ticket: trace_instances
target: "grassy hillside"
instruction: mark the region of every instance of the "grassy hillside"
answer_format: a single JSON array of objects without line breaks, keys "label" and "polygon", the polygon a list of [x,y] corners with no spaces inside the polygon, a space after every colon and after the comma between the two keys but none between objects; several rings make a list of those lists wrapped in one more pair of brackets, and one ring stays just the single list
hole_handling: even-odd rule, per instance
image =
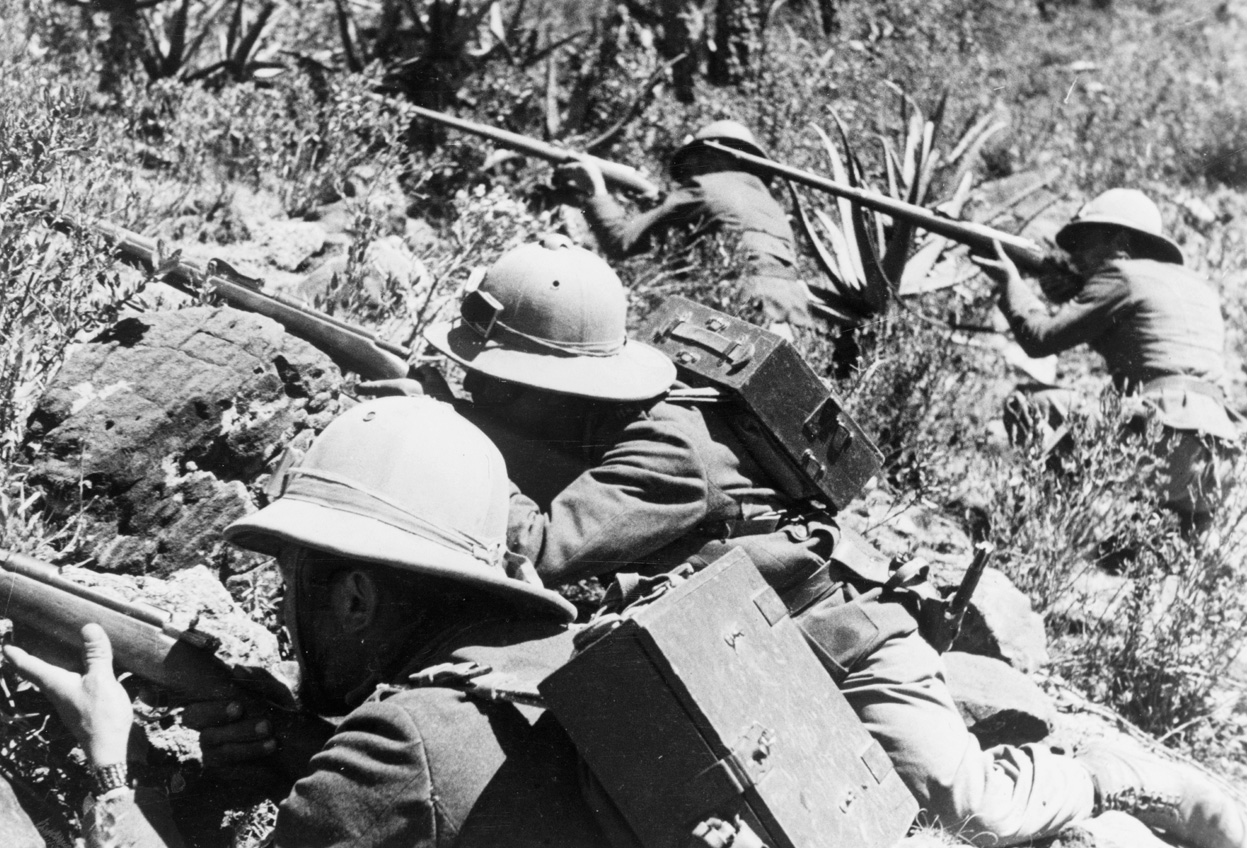
[{"label": "grassy hillside", "polygon": [[[277,198],[277,214],[296,220],[341,200],[358,244],[391,232],[405,237],[429,269],[429,292],[387,291],[382,303],[346,305],[340,312],[406,344],[433,314],[424,306],[449,298],[504,249],[544,230],[568,226],[543,164],[496,156],[479,140],[431,132],[405,108],[411,100],[577,147],[636,165],[656,176],[687,133],[720,116],[747,122],[776,159],[825,173],[828,161],[811,126],[842,119],[872,181],[884,177],[876,139],[902,140],[899,88],[929,114],[947,91],[941,148],[947,151],[976,119],[992,113],[1009,125],[983,148],[975,169],[981,182],[1042,171],[1056,197],[1076,202],[1113,185],[1137,186],[1154,197],[1190,262],[1222,290],[1236,403],[1243,407],[1247,263],[1242,219],[1247,181],[1247,3],[1237,0],[1030,3],[1019,0],[868,0],[841,4],[836,31],[825,35],[814,2],[774,3],[750,71],[733,86],[712,86],[699,76],[691,104],[675,96],[654,4],[431,0],[334,3],[321,0],[170,0],[138,11],[130,25],[92,7],[41,0],[0,2],[0,348],[0,542],[52,558],[73,547],[72,530],[50,525],[23,483],[22,427],[34,401],[70,346],[110,321],[124,306],[155,304],[158,288],[120,270],[95,244],[53,236],[43,222],[50,211],[106,217],[177,245],[225,255],[252,237],[233,200],[245,191]],[[988,284],[967,270],[960,285],[896,307],[862,333],[863,359],[838,385],[887,456],[886,488],[946,509],[998,543],[1000,567],[1028,592],[1051,626],[1056,672],[1173,746],[1241,775],[1247,741],[1235,688],[1224,683],[1247,621],[1241,504],[1225,510],[1208,542],[1190,545],[1139,496],[1140,451],[1115,436],[1120,414],[1107,397],[1104,420],[1080,422],[1081,445],[1055,475],[1039,456],[1010,451],[997,435],[998,402],[1014,380],[997,355],[954,339],[946,320],[987,325],[993,313]],[[678,290],[736,310],[720,280],[736,266],[729,249],[715,240],[622,263],[638,322],[661,296]],[[1137,550],[1121,567],[1134,581],[1112,621],[1078,614],[1072,588],[1106,551]],[[798,341],[813,364],[830,375],[834,337],[811,333]],[[1097,377],[1098,363],[1081,353],[1063,359],[1063,374]],[[303,267],[256,269],[279,282],[294,281],[320,260]],[[951,167],[936,175],[935,201],[951,193]],[[409,219],[424,221],[416,239]]]}]

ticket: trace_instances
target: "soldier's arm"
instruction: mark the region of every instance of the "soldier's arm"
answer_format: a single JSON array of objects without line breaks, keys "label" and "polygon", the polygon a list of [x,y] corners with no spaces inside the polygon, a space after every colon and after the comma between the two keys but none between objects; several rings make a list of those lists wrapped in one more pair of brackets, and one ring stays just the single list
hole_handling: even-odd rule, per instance
[{"label": "soldier's arm", "polygon": [[516,493],[512,497],[509,543],[513,550],[529,557],[546,583],[558,584],[644,562],[646,556],[691,532],[706,516],[708,488],[704,467],[691,443],[673,425],[644,418],[629,423],[605,452],[600,462],[574,480],[552,502],[548,512],[542,512],[534,502]]},{"label": "soldier's arm", "polygon": [[428,848],[435,845],[440,822],[433,783],[423,736],[410,715],[389,701],[365,703],[342,722],[326,747],[312,758],[310,774],[296,783],[291,793],[280,806],[273,841],[274,848],[375,848],[393,845]]},{"label": "soldier's arm", "polygon": [[[74,735],[92,768],[118,767],[124,771],[134,714],[130,698],[113,673],[113,652],[107,633],[97,624],[87,624],[82,631],[82,662],[84,673],[62,668],[39,659],[14,646],[6,645],[3,650],[4,658],[13,664],[22,676],[36,684],[52,703],[61,718]],[[167,804],[162,797],[149,797],[144,793],[136,800],[135,790],[118,785],[96,797],[88,807],[84,823],[85,843],[91,848],[180,848],[183,844],[171,821]]]},{"label": "soldier's arm", "polygon": [[695,187],[680,187],[666,196],[661,204],[650,211],[630,219],[622,206],[609,194],[594,195],[586,203],[584,209],[587,218],[604,254],[609,258],[616,259],[638,254],[650,249],[652,237],[674,226],[678,226],[692,221],[704,204],[701,191]]},{"label": "soldier's arm", "polygon": [[1012,278],[1003,284],[1000,291],[999,306],[1008,321],[1018,343],[1029,357],[1043,357],[1095,340],[1110,328],[1114,318],[1127,304],[1129,292],[1126,282],[1121,276],[1110,271],[1094,275],[1075,297],[1061,306],[1055,314],[1049,314],[1047,307],[1020,278]]}]

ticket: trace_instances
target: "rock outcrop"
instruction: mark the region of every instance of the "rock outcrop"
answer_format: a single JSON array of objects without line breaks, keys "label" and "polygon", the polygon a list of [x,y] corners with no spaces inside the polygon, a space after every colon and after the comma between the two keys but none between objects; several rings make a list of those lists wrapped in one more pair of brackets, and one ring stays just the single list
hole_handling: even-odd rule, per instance
[{"label": "rock outcrop", "polygon": [[103,571],[165,574],[208,561],[246,569],[255,560],[240,552],[227,551],[219,535],[227,524],[257,507],[253,489],[292,438],[321,429],[338,412],[339,369],[318,349],[285,333],[281,326],[264,317],[227,308],[195,307],[173,311],[130,315],[71,354],[30,419],[27,436],[32,462],[31,481],[43,488],[53,513],[65,522],[80,520],[79,534]]}]

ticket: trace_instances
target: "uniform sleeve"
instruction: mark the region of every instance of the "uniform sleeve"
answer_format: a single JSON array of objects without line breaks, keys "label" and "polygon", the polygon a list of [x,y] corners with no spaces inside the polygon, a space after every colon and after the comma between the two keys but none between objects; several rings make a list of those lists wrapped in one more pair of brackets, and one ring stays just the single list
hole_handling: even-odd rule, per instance
[{"label": "uniform sleeve", "polygon": [[1092,276],[1078,294],[1051,316],[1044,304],[1021,280],[1013,280],[1006,284],[999,301],[1000,308],[1007,319],[1018,343],[1029,357],[1041,357],[1051,355],[1094,340],[1109,330],[1115,318],[1126,305],[1129,293],[1127,281],[1117,272],[1107,271]]},{"label": "uniform sleeve", "polygon": [[325,748],[311,759],[312,772],[296,784],[279,809],[274,844],[279,848],[429,848],[449,844],[453,837],[436,807],[427,757],[420,733],[408,713],[385,702],[365,704],[346,718]]},{"label": "uniform sleeve", "polygon": [[707,513],[708,487],[704,465],[690,441],[673,424],[642,418],[629,423],[606,449],[600,462],[577,478],[552,500],[548,513],[543,513],[532,500],[513,495],[509,542],[514,550],[529,557],[544,580],[554,583],[590,576],[640,562],[649,554],[684,536],[704,519]]},{"label": "uniform sleeve", "polygon": [[704,205],[701,190],[695,187],[680,187],[666,196],[659,206],[630,220],[622,206],[609,194],[593,196],[584,207],[585,214],[602,250],[608,258],[617,259],[643,252],[650,248],[652,235],[691,220]]}]

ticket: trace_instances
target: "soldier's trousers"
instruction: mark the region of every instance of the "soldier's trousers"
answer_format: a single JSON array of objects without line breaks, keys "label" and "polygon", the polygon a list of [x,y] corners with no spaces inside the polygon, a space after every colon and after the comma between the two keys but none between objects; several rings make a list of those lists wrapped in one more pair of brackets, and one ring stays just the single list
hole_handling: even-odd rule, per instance
[{"label": "soldier's trousers", "polygon": [[872,735],[881,743],[922,808],[922,819],[980,845],[1008,845],[1055,833],[1066,824],[1092,816],[1094,799],[1090,773],[1072,757],[1058,755],[1042,745],[998,746],[984,751],[965,725],[949,693],[940,657],[916,631],[892,635],[853,665],[839,686]]}]

